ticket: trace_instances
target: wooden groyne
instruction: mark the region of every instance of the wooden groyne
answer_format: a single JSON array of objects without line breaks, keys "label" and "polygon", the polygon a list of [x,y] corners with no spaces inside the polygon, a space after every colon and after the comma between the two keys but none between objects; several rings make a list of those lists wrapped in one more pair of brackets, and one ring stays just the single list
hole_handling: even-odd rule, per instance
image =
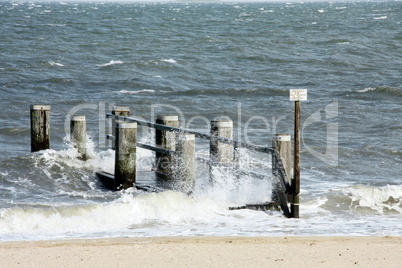
[{"label": "wooden groyne", "polygon": [[[178,116],[172,115],[159,115],[154,123],[130,117],[130,111],[128,107],[116,107],[105,117],[112,120],[112,133],[107,135],[115,151],[115,163],[114,174],[103,172],[96,172],[97,176],[106,187],[112,190],[120,190],[135,187],[142,190],[153,191],[161,191],[165,188],[171,188],[189,193],[193,190],[196,179],[196,170],[197,162],[206,163],[209,167],[211,183],[214,183],[214,169],[222,167],[233,172],[240,180],[242,175],[252,176],[262,179],[273,179],[273,203],[250,204],[230,209],[240,209],[244,208],[261,210],[272,209],[279,206],[285,216],[299,218],[300,170],[300,102],[303,98],[291,96],[291,100],[295,101],[295,123],[293,169],[293,177],[291,173],[291,139],[290,134],[283,133],[273,135],[272,147],[262,147],[239,141],[233,140],[233,122],[229,120],[215,120],[210,122],[211,133],[207,134],[181,128]],[[31,105],[31,148],[32,152],[49,148],[50,119],[50,105]],[[155,152],[155,174],[161,183],[162,188],[137,182],[137,148],[142,148]],[[264,174],[242,169],[239,164],[239,148],[272,155],[272,174]],[[86,116],[73,116],[71,120],[71,139],[79,154],[79,159],[86,160]],[[155,145],[141,143],[137,141],[137,134],[138,126],[155,129]],[[197,156],[195,148],[197,139],[209,140],[209,158]]]},{"label": "wooden groyne", "polygon": [[[291,212],[288,205],[291,195],[291,187],[289,183],[290,171],[289,147],[290,139],[290,134],[284,134],[288,138],[276,139],[275,144],[279,150],[273,147],[261,147],[231,139],[233,134],[233,124],[231,120],[215,121],[211,121],[211,133],[207,134],[180,128],[177,116],[171,116],[159,115],[154,123],[125,116],[118,116],[113,113],[108,113],[106,116],[120,122],[134,122],[142,126],[155,129],[155,146],[138,142],[135,146],[156,152],[156,175],[162,181],[162,185],[173,185],[173,189],[178,189],[190,193],[195,182],[196,160],[209,164],[210,170],[211,183],[213,183],[213,169],[219,167],[231,168],[235,174],[240,177],[242,175],[255,176],[264,179],[271,179],[273,175],[265,174],[260,174],[250,171],[240,169],[235,154],[235,150],[241,148],[263,153],[271,154],[273,158],[273,174],[275,178],[275,185],[274,190],[275,202],[279,205],[286,216],[291,216]],[[123,189],[129,187],[137,186],[135,176],[137,174],[132,174],[133,179],[127,182],[115,182],[121,180],[121,178],[116,179],[116,175],[114,178],[115,184],[111,183],[112,180],[111,175],[100,172],[96,174],[108,186],[113,190]],[[195,157],[195,138],[210,140],[210,151],[209,158]],[[265,208],[274,206],[274,204],[252,204],[245,207],[258,207]],[[108,139],[116,139],[115,135],[108,135]],[[120,171],[115,170],[115,174],[121,174]],[[116,157],[118,157],[118,148],[116,148]],[[276,135],[277,138],[282,135]],[[115,131],[119,131],[116,127]],[[120,143],[116,143],[116,147]]]}]

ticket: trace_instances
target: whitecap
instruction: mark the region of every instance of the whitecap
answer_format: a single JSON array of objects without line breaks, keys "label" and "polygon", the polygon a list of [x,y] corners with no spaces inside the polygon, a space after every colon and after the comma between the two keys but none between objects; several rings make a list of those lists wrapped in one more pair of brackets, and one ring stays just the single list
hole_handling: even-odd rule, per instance
[{"label": "whitecap", "polygon": [[376,90],[377,89],[373,88],[369,87],[370,88],[366,88],[359,90],[358,90],[355,92],[362,93],[363,93]]},{"label": "whitecap", "polygon": [[120,94],[133,94],[148,93],[154,93],[155,91],[156,90],[148,89],[145,89],[141,90],[135,91],[125,90],[121,90],[117,92]]},{"label": "whitecap", "polygon": [[56,62],[52,61],[47,62],[52,66],[61,66],[59,67],[65,66],[61,63]]},{"label": "whitecap", "polygon": [[125,63],[124,62],[119,60],[112,60],[108,63],[103,64],[99,64],[96,66],[102,67],[114,65],[121,64]]},{"label": "whitecap", "polygon": [[402,213],[402,185],[388,185],[381,187],[370,186],[364,185],[357,185],[355,186],[346,188],[342,190],[347,196],[351,198],[352,202],[351,207],[358,208],[369,208],[378,213],[382,214],[386,212],[393,211],[398,213]]},{"label": "whitecap", "polygon": [[376,20],[387,19],[387,16],[382,16],[378,17],[375,17],[372,19]]},{"label": "whitecap", "polygon": [[251,14],[247,13],[242,13],[238,16],[241,17],[248,17],[253,16]]},{"label": "whitecap", "polygon": [[160,61],[169,63],[173,64],[177,63],[177,61],[173,59],[163,59]]}]

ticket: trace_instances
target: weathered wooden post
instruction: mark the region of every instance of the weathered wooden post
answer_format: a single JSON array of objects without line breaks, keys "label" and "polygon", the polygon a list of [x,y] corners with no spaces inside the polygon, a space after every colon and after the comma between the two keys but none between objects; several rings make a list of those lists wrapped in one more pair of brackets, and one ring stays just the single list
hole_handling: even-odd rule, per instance
[{"label": "weathered wooden post", "polygon": [[71,140],[77,150],[79,154],[79,158],[85,161],[87,159],[86,152],[86,117],[84,116],[74,116],[71,120],[70,128],[71,132]]},{"label": "weathered wooden post", "polygon": [[291,203],[291,217],[299,218],[299,206],[300,184],[300,110],[301,104],[300,106],[300,101],[307,101],[307,89],[294,89],[290,91],[290,100],[295,102],[294,130],[294,158],[293,167],[294,167],[292,183],[292,189],[293,199]]},{"label": "weathered wooden post", "polygon": [[[273,157],[272,162],[272,168],[273,172],[276,169],[281,168],[277,165],[282,165],[285,175],[284,181],[290,186],[291,184],[291,138],[290,134],[274,134],[272,142],[272,146],[276,151],[278,153],[277,157]],[[280,160],[279,162],[277,158],[278,156],[281,161]]]},{"label": "weathered wooden post", "polygon": [[212,137],[221,137],[229,139],[233,139],[233,124],[232,120],[215,120],[211,122],[211,135],[210,146],[210,159],[215,163],[232,164],[234,155],[233,145],[220,142]]},{"label": "weathered wooden post", "polygon": [[230,120],[215,120],[211,122],[211,128],[210,151],[210,158],[211,162],[210,169],[210,178],[212,182],[215,181],[214,175],[216,168],[221,168],[219,166],[232,164],[234,159],[234,145],[220,142],[213,137],[221,137],[229,139],[233,139],[233,122]]},{"label": "weathered wooden post", "polygon": [[299,218],[299,206],[300,184],[300,101],[295,101],[295,108],[294,131],[294,172],[293,170],[294,176],[292,182],[292,189],[293,199],[291,205],[291,215],[295,218]]},{"label": "weathered wooden post", "polygon": [[[156,163],[157,177],[163,180],[167,180],[173,176],[174,168],[174,155],[169,155],[157,152],[156,153]],[[155,129],[155,145],[165,149],[175,151],[176,147],[176,134],[170,131]],[[158,124],[164,125],[172,127],[179,127],[179,121],[178,116],[170,115],[158,115],[156,121],[157,125]]]},{"label": "weathered wooden post", "polygon": [[[272,142],[272,148],[275,150],[272,154],[272,171],[275,176],[280,176],[278,184],[283,182],[281,187],[278,185],[274,185],[272,196],[272,200],[276,202],[281,202],[287,206],[287,202],[292,200],[293,196],[290,192],[291,190],[291,142],[291,138],[290,134],[274,134]],[[287,191],[287,196],[285,196],[285,192],[281,193],[277,191]],[[281,200],[281,198],[286,198],[286,200]]]},{"label": "weathered wooden post", "polygon": [[31,131],[31,152],[34,152],[47,149],[51,148],[50,147],[50,111],[51,105],[30,105]]},{"label": "weathered wooden post", "polygon": [[114,186],[115,190],[126,189],[134,186],[136,179],[136,151],[137,129],[137,123],[133,122],[121,122],[117,121],[115,130],[116,136],[115,165],[114,182]]},{"label": "weathered wooden post", "polygon": [[[113,115],[124,116],[129,116],[130,114],[130,108],[128,107],[120,107],[116,106],[115,108],[114,106],[111,112]],[[114,118],[112,118],[112,135],[114,136],[116,135],[115,131],[116,127],[116,119]],[[116,149],[116,144],[115,139],[113,139],[111,140],[112,144],[111,147],[112,149]]]},{"label": "weathered wooden post", "polygon": [[175,180],[180,189],[188,193],[192,191],[194,187],[196,174],[195,149],[195,134],[188,134],[178,133],[176,138],[177,144],[176,142],[175,169]]}]

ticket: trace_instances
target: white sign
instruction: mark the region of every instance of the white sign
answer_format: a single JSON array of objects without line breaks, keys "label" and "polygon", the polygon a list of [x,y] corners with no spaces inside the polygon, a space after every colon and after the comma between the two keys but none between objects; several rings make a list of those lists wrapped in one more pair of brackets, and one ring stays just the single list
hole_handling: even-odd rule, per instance
[{"label": "white sign", "polygon": [[306,101],[307,99],[307,89],[290,89],[290,101]]}]

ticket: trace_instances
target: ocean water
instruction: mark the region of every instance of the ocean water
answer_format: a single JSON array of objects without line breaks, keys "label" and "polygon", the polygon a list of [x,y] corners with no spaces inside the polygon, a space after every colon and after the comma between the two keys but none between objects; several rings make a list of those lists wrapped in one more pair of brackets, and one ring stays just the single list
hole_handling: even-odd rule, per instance
[{"label": "ocean water", "polygon": [[[139,2],[46,2],[0,1],[0,147],[0,241],[70,238],[219,235],[254,236],[327,235],[402,235],[402,1],[366,2]],[[104,115],[114,105],[130,107],[132,115],[153,121],[158,113],[179,115],[183,127],[208,133],[207,121],[220,117],[233,119],[235,139],[261,146],[270,146],[273,133],[293,133],[293,103],[289,101],[289,88],[308,88],[308,100],[302,103],[301,192],[300,219],[287,219],[279,212],[266,212],[247,210],[228,210],[229,206],[270,201],[272,181],[243,176],[238,182],[225,172],[216,173],[217,183],[210,185],[206,165],[198,164],[196,188],[191,196],[178,192],[148,193],[137,191],[110,192],[102,187],[95,175],[100,170],[113,171],[114,154],[104,137],[110,126]],[[30,133],[29,110],[31,104],[51,104],[51,149],[34,153],[30,153]],[[89,160],[85,162],[77,159],[77,153],[69,141],[65,126],[67,115],[80,114],[87,116]],[[271,158],[242,149],[241,161],[251,170],[271,175]],[[137,158],[141,180],[152,180],[153,152],[139,149]],[[152,143],[154,134],[149,129],[141,129],[140,140]],[[208,155],[208,144],[204,141],[197,141],[197,155]]]}]

